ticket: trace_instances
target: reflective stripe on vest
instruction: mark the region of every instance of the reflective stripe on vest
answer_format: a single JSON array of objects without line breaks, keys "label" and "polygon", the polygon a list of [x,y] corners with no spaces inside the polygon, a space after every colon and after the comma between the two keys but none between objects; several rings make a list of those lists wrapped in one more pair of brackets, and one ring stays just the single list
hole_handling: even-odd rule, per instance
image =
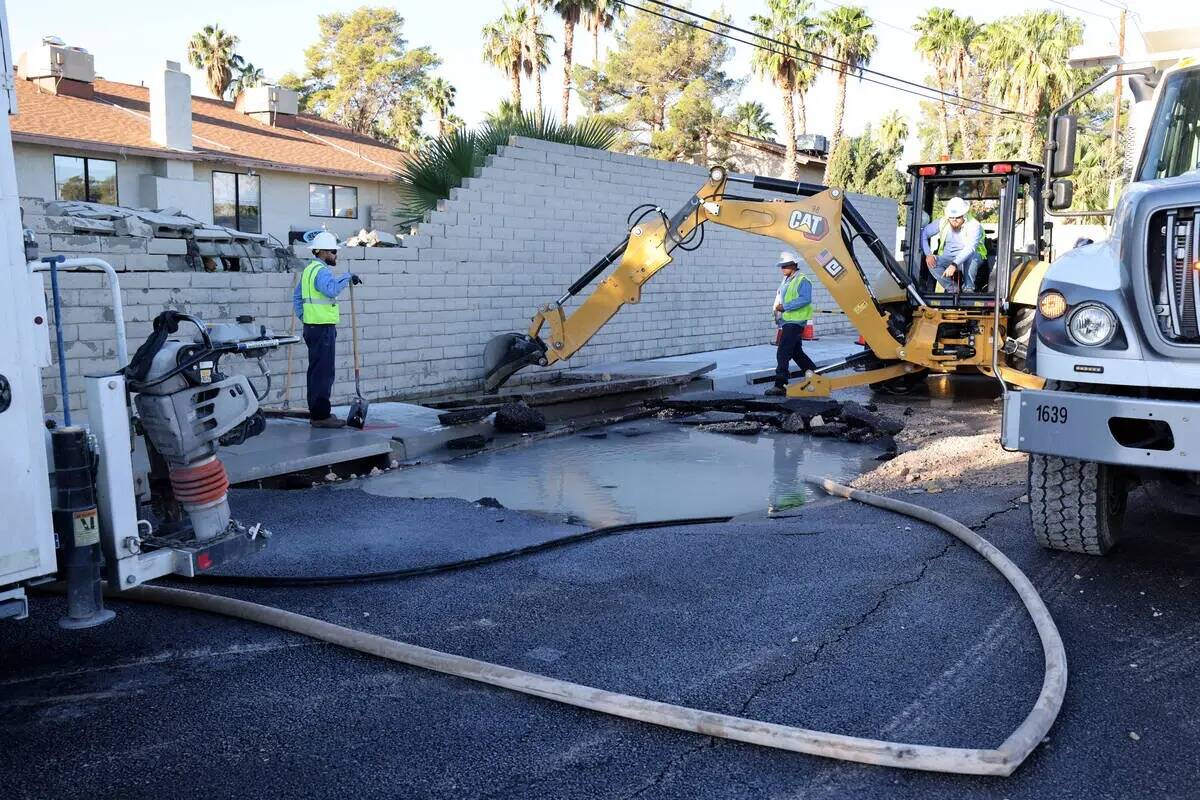
[{"label": "reflective stripe on vest", "polygon": [[[950,230],[950,224],[948,219],[944,219],[939,230],[939,240],[938,255],[943,254],[946,243],[947,235]],[[981,236],[980,240],[975,250],[982,259],[986,260],[987,256],[985,237]],[[973,223],[978,224],[977,220],[969,213],[965,219],[963,228],[965,229],[968,224]],[[982,232],[982,226],[980,228]]]},{"label": "reflective stripe on vest", "polygon": [[[813,317],[813,307],[812,302],[796,310],[782,312],[782,318],[785,323],[797,323],[806,322]],[[798,272],[788,284],[783,300],[784,306],[798,299],[800,287],[808,280],[806,276]]]},{"label": "reflective stripe on vest", "polygon": [[337,301],[326,296],[317,289],[315,284],[316,276],[326,265],[317,260],[313,260],[306,267],[302,275],[301,283],[302,303],[302,322],[306,324],[330,324],[335,325],[339,323],[340,315]]}]

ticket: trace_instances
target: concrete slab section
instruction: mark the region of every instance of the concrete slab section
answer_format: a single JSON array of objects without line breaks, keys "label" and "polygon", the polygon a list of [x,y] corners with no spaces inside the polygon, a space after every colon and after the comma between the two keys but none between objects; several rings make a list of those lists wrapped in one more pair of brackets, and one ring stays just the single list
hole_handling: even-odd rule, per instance
[{"label": "concrete slab section", "polygon": [[594,380],[610,381],[615,379],[633,377],[700,377],[716,369],[717,363],[711,360],[702,359],[664,358],[655,360],[610,362],[568,370],[565,374],[571,380],[589,381]]},{"label": "concrete slab section", "polygon": [[[753,384],[755,379],[772,376],[775,366],[776,347],[770,343],[738,348],[733,348],[651,360],[643,363],[650,365],[684,360],[716,363],[716,367],[706,373],[705,377],[712,380],[718,389],[736,389],[738,385]],[[805,350],[819,366],[839,361],[862,350],[857,344],[855,335],[847,334],[824,337],[804,343]]]},{"label": "concrete slab section", "polygon": [[[400,460],[414,460],[434,451],[443,450],[449,441],[475,435],[481,435],[489,438],[494,435],[494,429],[489,418],[471,423],[447,426],[440,423],[439,416],[444,411],[414,404],[398,402],[378,402],[371,404],[368,411],[366,431],[390,440],[393,451]],[[335,414],[345,416],[349,406],[341,406],[334,409]]]},{"label": "concrete slab section", "polygon": [[237,484],[378,456],[390,456],[392,449],[390,436],[347,428],[339,429],[315,429],[305,421],[285,419],[268,419],[265,432],[239,445],[221,448],[219,455],[227,470],[231,483]]}]

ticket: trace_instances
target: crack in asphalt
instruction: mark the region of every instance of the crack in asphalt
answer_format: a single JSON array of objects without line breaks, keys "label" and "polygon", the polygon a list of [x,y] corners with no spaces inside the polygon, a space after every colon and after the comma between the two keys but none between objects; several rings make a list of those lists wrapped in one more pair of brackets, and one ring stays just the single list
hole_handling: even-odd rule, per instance
[{"label": "crack in asphalt", "polygon": [[[768,688],[783,684],[795,676],[801,669],[816,663],[827,648],[842,641],[855,630],[863,625],[881,609],[893,592],[920,582],[933,562],[946,556],[958,542],[951,539],[937,552],[923,559],[920,568],[915,576],[889,585],[879,595],[875,603],[855,620],[841,628],[832,638],[827,638],[819,643],[810,656],[797,662],[782,675],[760,682],[740,706],[736,715],[744,717],[750,705]],[[623,800],[631,800],[660,785],[678,766],[698,752],[717,746],[723,741],[707,736],[702,742],[685,750],[677,752],[652,779],[631,793],[624,796]]]},{"label": "crack in asphalt", "polygon": [[979,532],[986,529],[994,518],[998,517],[1015,510],[1019,510],[1023,505],[1018,499],[1010,500],[1006,507],[990,513],[979,523],[975,525],[968,526],[972,531]]}]

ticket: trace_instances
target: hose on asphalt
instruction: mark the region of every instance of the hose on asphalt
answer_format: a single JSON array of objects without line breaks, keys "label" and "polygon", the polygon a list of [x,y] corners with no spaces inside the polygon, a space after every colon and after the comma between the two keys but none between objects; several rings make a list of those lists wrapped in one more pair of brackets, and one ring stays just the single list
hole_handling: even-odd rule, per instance
[{"label": "hose on asphalt", "polygon": [[996,568],[1015,590],[1034,623],[1041,642],[1045,661],[1043,685],[1032,709],[1013,733],[996,749],[976,749],[893,742],[836,734],[722,714],[621,694],[406,643],[277,608],[228,597],[171,588],[145,586],[119,593],[118,597],[224,615],[281,629],[367,654],[615,716],[691,732],[790,751],[867,764],[957,774],[1010,776],[1047,734],[1061,708],[1067,679],[1066,652],[1050,613],[1025,574],[986,539],[950,517],[913,504],[852,489],[826,479],[814,479],[827,493],[896,512],[931,524],[955,536]]},{"label": "hose on asphalt", "polygon": [[371,583],[406,579],[465,570],[540,553],[592,540],[620,534],[671,527],[695,526],[728,522],[733,518],[729,516],[714,516],[619,524],[600,527],[520,547],[476,557],[426,566],[343,575],[307,576],[264,576],[207,574],[194,576],[189,582],[203,585],[234,586],[261,588],[313,587]]}]

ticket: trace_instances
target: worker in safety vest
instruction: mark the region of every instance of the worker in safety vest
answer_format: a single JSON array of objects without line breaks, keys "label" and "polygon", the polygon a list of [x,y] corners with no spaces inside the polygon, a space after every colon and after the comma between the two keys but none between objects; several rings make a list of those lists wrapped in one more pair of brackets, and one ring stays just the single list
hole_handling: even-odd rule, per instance
[{"label": "worker in safety vest", "polygon": [[781,254],[778,266],[782,270],[783,278],[777,294],[777,301],[774,309],[781,328],[777,343],[777,366],[774,387],[767,390],[766,395],[781,396],[785,394],[790,371],[790,362],[794,361],[805,374],[816,370],[816,365],[803,350],[803,332],[813,315],[812,296],[812,285],[806,276],[799,271],[796,255],[786,252]]},{"label": "worker in safety vest", "polygon": [[346,424],[345,420],[332,416],[330,399],[335,375],[336,345],[336,331],[339,320],[339,307],[336,299],[349,283],[360,284],[359,276],[348,273],[336,276],[331,268],[336,265],[339,244],[332,233],[321,231],[309,242],[314,257],[305,268],[295,289],[293,300],[296,315],[303,323],[303,337],[308,350],[307,397],[311,426],[321,428],[340,428]]},{"label": "worker in safety vest", "polygon": [[[971,215],[967,202],[962,197],[954,197],[946,205],[943,220],[935,220],[924,227],[921,232],[921,246],[926,265],[935,278],[946,292],[957,292],[955,276],[961,274],[964,279],[963,291],[974,292],[979,270],[987,255],[982,225]],[[939,243],[937,253],[932,252],[931,237],[938,235]]]}]

